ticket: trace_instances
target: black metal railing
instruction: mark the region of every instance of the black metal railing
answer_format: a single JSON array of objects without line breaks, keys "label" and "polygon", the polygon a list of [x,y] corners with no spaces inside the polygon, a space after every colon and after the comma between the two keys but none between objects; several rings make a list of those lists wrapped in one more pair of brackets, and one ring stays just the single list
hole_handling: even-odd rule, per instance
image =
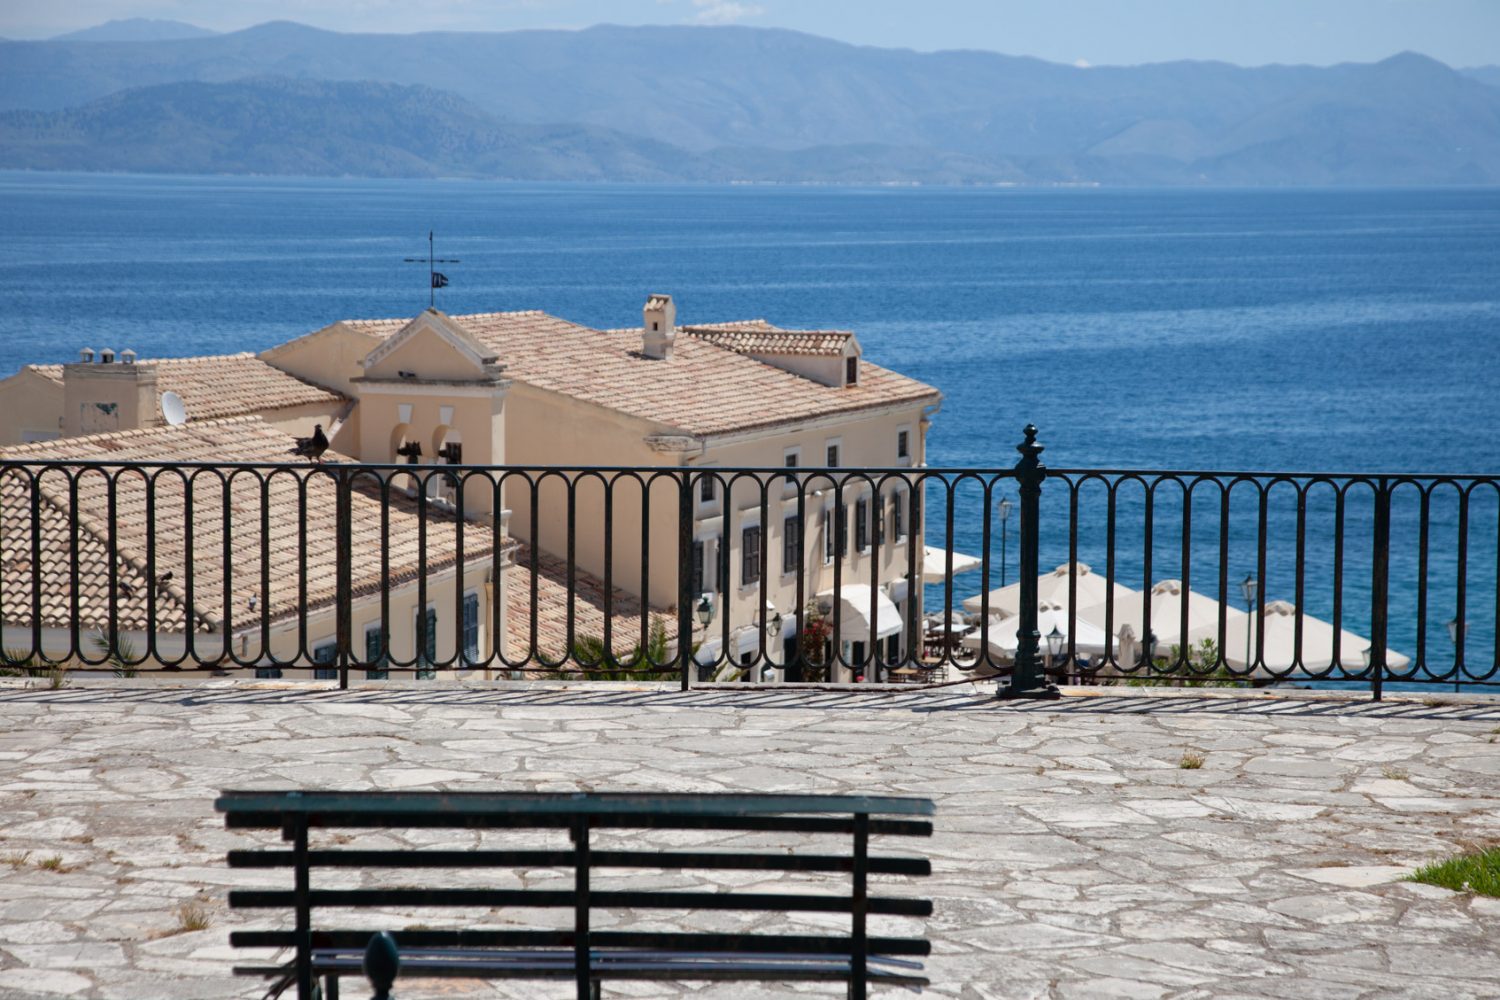
[{"label": "black metal railing", "polygon": [[1057,683],[1224,685],[1304,684],[1487,690],[1500,687],[1494,628],[1500,613],[1500,479],[1494,476],[1205,472],[1046,468],[1034,428],[1028,428],[1015,466],[992,469],[536,468],[418,465],[0,462],[0,613],[4,620],[3,670],[12,674],[209,672],[361,681],[400,677],[671,679],[678,682],[873,683],[999,678],[1003,696],[1053,697]]}]

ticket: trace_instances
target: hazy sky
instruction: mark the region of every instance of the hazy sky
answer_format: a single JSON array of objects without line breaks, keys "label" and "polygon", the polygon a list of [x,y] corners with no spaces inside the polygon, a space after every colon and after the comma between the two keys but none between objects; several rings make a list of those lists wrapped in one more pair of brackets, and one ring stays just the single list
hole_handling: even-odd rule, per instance
[{"label": "hazy sky", "polygon": [[863,44],[920,49],[977,48],[1037,56],[1055,61],[1124,64],[1186,58],[1223,60],[1238,63],[1372,61],[1409,48],[1458,66],[1500,63],[1500,0],[66,0],[0,0],[0,36],[43,37],[120,17],[174,18],[218,30],[231,30],[274,19],[287,19],[343,31],[494,30],[546,27],[580,27],[603,22],[627,24],[739,24],[784,27]]}]

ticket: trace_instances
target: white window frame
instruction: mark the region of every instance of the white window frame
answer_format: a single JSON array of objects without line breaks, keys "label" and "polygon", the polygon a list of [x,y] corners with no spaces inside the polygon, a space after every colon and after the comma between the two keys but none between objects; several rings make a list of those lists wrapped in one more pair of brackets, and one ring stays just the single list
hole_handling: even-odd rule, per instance
[{"label": "white window frame", "polygon": [[[795,559],[789,562],[786,558],[787,551],[786,544],[787,538],[786,525],[788,521],[796,523],[799,536],[805,535],[805,524],[803,519],[799,517],[795,507],[791,507],[789,513],[787,508],[783,508],[780,518],[780,525],[781,529],[778,535],[781,563],[780,575],[783,582],[796,576],[802,567],[797,563]],[[806,556],[805,543],[805,537],[799,537],[799,545],[802,549],[802,556]]]},{"label": "white window frame", "polygon": [[[802,446],[797,446],[783,448],[783,466],[790,468],[802,468]],[[799,480],[796,475],[792,475],[783,480],[783,495],[795,495],[799,486]],[[788,463],[787,459],[795,459],[793,463]]]},{"label": "white window frame", "polygon": [[[713,496],[707,500],[703,498],[702,489],[705,479],[694,484],[695,508],[700,512],[718,509],[721,496],[719,492],[722,485],[717,478],[706,479],[712,486]],[[716,476],[718,469],[718,463],[714,462],[695,466],[695,470],[708,476]]]},{"label": "white window frame", "polygon": [[[851,515],[854,523],[850,525],[850,530],[853,536],[851,540],[853,552],[863,555],[868,555],[872,550],[872,542],[874,534],[873,517],[875,513],[873,501],[873,493],[868,491],[861,491],[854,499],[852,505],[854,509]],[[865,535],[862,546],[858,533],[859,513],[862,504],[865,512]]]},{"label": "white window frame", "polygon": [[[908,467],[914,463],[914,452],[912,430],[911,424],[899,425],[896,429],[896,461],[899,466]],[[900,454],[900,443],[902,434],[906,435],[907,452],[904,456]]]}]

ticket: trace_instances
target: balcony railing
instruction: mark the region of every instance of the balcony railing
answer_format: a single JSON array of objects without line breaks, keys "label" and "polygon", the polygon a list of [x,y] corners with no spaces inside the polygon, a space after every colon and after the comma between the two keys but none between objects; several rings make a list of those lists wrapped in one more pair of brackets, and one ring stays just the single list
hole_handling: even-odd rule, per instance
[{"label": "balcony railing", "polygon": [[1033,428],[1027,428],[1016,465],[992,469],[537,468],[419,465],[0,462],[0,590],[5,672],[43,674],[61,669],[116,675],[205,673],[359,680],[399,677],[669,679],[689,684],[934,682],[998,677],[1003,696],[1052,696],[1056,684],[1367,685],[1377,698],[1391,685],[1479,691],[1500,689],[1494,627],[1500,615],[1500,478],[1489,476],[1047,469]]}]

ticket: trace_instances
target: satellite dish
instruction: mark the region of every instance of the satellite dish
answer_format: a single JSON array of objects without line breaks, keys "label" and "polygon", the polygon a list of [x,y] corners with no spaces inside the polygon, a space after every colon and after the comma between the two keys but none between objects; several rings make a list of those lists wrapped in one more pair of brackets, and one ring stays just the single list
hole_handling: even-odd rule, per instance
[{"label": "satellite dish", "polygon": [[166,423],[171,426],[179,426],[185,423],[187,419],[187,413],[185,403],[179,395],[171,390],[162,393],[160,400],[160,407]]}]

